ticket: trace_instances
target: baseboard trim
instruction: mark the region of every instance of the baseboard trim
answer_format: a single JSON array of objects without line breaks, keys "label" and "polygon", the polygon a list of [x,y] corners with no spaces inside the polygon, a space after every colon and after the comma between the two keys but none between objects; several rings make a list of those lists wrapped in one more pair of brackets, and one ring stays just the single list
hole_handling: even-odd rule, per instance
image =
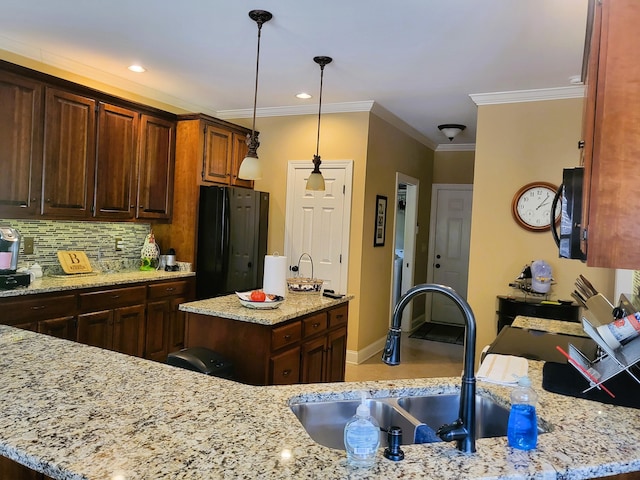
[{"label": "baseboard trim", "polygon": [[[385,336],[372,343],[360,350],[346,350],[346,363],[357,365],[367,360],[382,351],[386,342],[386,333]],[[412,325],[410,333],[412,333],[424,323],[425,323],[425,315],[423,314],[412,320]]]}]

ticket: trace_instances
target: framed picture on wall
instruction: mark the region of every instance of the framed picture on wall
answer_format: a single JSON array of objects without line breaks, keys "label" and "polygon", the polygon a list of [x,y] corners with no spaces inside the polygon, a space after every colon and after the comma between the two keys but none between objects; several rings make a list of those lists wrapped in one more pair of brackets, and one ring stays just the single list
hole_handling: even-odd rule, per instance
[{"label": "framed picture on wall", "polygon": [[386,196],[378,195],[376,197],[376,212],[374,232],[374,247],[384,246],[385,242],[386,220],[387,198]]}]

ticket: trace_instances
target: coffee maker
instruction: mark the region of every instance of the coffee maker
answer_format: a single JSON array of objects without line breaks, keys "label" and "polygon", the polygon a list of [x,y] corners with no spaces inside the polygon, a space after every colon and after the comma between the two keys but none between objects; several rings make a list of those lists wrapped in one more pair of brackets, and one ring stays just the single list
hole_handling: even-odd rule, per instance
[{"label": "coffee maker", "polygon": [[28,287],[30,283],[30,275],[27,273],[16,273],[17,268],[20,243],[20,235],[17,230],[7,226],[0,226],[0,289],[10,289],[23,286]]}]

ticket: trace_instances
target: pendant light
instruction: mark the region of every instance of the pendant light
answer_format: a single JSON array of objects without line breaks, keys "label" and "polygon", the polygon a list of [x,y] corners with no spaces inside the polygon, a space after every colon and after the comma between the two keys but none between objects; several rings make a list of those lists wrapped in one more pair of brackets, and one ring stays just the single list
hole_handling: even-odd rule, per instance
[{"label": "pendant light", "polygon": [[317,144],[316,153],[313,158],[314,168],[307,181],[306,190],[323,191],[325,190],[325,182],[320,169],[321,159],[319,153],[320,127],[322,98],[323,82],[324,66],[332,62],[332,58],[325,56],[318,56],[313,59],[320,67],[321,72],[320,81],[319,109],[318,114]]},{"label": "pendant light", "polygon": [[249,17],[257,23],[258,29],[258,35],[255,82],[253,117],[252,129],[251,134],[247,136],[248,151],[239,168],[238,176],[240,179],[253,180],[257,180],[262,178],[262,172],[257,153],[257,149],[259,145],[255,129],[258,85],[259,60],[260,54],[260,42],[262,25],[272,18],[272,14],[264,10],[253,10],[249,12]]}]

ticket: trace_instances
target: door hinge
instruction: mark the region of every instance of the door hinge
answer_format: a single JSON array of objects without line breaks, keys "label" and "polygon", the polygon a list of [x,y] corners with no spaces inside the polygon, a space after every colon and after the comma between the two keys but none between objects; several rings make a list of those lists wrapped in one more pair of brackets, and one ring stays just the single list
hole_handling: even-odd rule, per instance
[{"label": "door hinge", "polygon": [[346,193],[346,185],[343,185],[343,189],[342,187],[343,192],[342,192],[344,196]]},{"label": "door hinge", "polygon": [[341,265],[342,261],[342,256],[340,253],[339,258],[339,262]]}]

